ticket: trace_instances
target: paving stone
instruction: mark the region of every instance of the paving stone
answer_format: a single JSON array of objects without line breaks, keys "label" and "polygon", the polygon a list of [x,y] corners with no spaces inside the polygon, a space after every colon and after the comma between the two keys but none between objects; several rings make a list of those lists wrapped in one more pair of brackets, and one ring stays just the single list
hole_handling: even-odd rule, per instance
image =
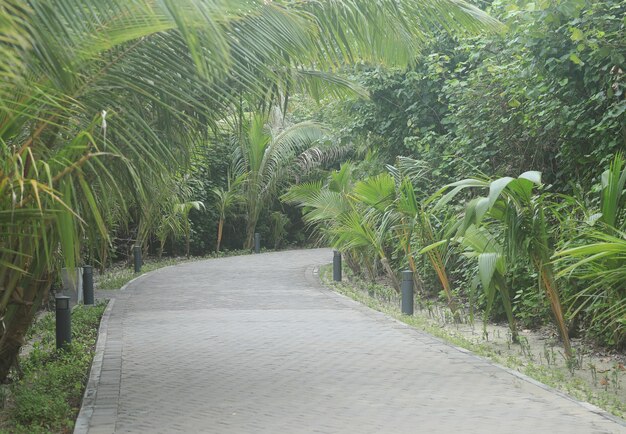
[{"label": "paving stone", "polygon": [[625,425],[470,354],[461,351],[320,287],[311,268],[332,261],[332,250],[320,249],[243,256],[189,263],[159,270],[136,281],[117,297],[110,316],[100,381],[89,433],[109,432],[112,425],[117,433],[327,433],[588,433],[626,433]]}]

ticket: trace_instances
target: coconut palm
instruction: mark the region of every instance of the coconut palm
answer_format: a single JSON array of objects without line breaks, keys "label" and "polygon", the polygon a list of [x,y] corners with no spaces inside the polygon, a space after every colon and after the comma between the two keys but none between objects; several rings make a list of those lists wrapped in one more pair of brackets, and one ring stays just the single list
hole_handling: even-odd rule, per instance
[{"label": "coconut palm", "polygon": [[355,264],[362,263],[370,278],[375,278],[377,274],[377,264],[381,265],[397,292],[401,289],[396,273],[392,268],[389,257],[393,229],[397,224],[397,215],[390,209],[395,200],[395,182],[391,175],[385,173],[356,182],[351,182],[351,164],[343,164],[339,170],[330,174],[325,185],[321,182],[292,186],[282,199],[303,208],[303,218],[308,224],[315,225],[329,243],[347,255],[349,265],[354,269],[361,269]]},{"label": "coconut palm", "polygon": [[283,241],[288,232],[287,228],[290,222],[289,217],[283,213],[279,211],[273,211],[269,216],[271,231],[271,238],[274,243],[274,249],[278,249]]},{"label": "coconut palm", "polygon": [[365,267],[371,278],[376,276],[376,263],[371,260],[377,258],[396,290],[399,290],[399,282],[388,255],[395,240],[399,244],[410,269],[414,272],[416,287],[421,286],[415,261],[419,248],[431,246],[420,253],[425,254],[438,275],[452,311],[457,312],[445,265],[445,246],[441,243],[433,244],[441,238],[436,236],[431,223],[431,217],[417,197],[413,181],[424,176],[417,169],[416,160],[402,161],[402,168],[388,167],[389,171],[354,183],[350,177],[352,165],[345,164],[337,171],[330,174],[326,184],[318,182],[292,186],[282,199],[302,207],[304,219],[308,224],[315,225],[326,241],[346,254],[353,269],[360,269],[359,262]]},{"label": "coconut palm", "polygon": [[458,321],[457,309],[446,267],[446,258],[449,245],[446,234],[450,225],[445,221],[439,225],[441,229],[436,232],[432,222],[436,217],[428,208],[429,203],[428,199],[418,200],[420,192],[416,186],[427,179],[425,162],[405,157],[398,157],[397,166],[387,166],[388,170],[395,178],[397,187],[396,200],[393,208],[399,215],[400,223],[395,227],[396,237],[408,260],[409,267],[417,277],[417,268],[415,262],[417,254],[425,255],[437,275],[446,296],[449,307]]},{"label": "coconut palm", "polygon": [[496,292],[499,292],[510,329],[513,342],[518,342],[518,334],[513,312],[510,293],[506,278],[507,272],[506,256],[502,246],[488,230],[470,225],[458,240],[464,251],[465,256],[476,260],[478,277],[486,296],[487,303],[485,311],[485,325],[494,303]]},{"label": "coconut palm", "polygon": [[[352,177],[353,167],[352,163],[342,163],[339,170],[330,172],[326,182],[320,181],[309,182],[293,185],[280,197],[282,201],[296,205],[302,209],[304,221],[315,229],[320,236],[321,240],[329,245],[340,246],[345,257],[348,265],[356,274],[360,274],[363,265],[371,277],[375,276],[373,258],[376,258],[376,252],[371,250],[367,241],[357,249],[347,249],[340,243],[339,235],[343,230],[342,225],[350,222],[348,215],[355,212],[354,206],[349,196],[354,187],[354,181]],[[358,220],[356,226],[360,226]]]},{"label": "coconut palm", "polygon": [[583,313],[594,332],[607,336],[614,345],[621,345],[626,338],[626,251],[626,162],[622,154],[617,154],[606,171],[601,175],[600,208],[597,213],[583,208],[587,217],[578,225],[576,236],[554,255],[558,266],[562,268],[557,277],[566,277],[571,280],[584,282],[585,287],[573,293],[567,301],[570,306],[569,313],[572,319]]},{"label": "coconut palm", "polygon": [[569,314],[573,318],[584,312],[587,321],[595,332],[608,337],[608,341],[617,346],[622,345],[626,337],[626,232],[616,231],[611,235],[598,230],[593,230],[585,234],[585,245],[561,250],[555,254],[558,265],[568,264],[559,272],[558,276],[582,281],[586,284],[582,289],[574,293],[569,301],[571,306]]},{"label": "coconut palm", "polygon": [[215,205],[217,209],[219,216],[216,245],[216,252],[219,252],[222,239],[223,230],[227,215],[231,212],[232,209],[242,201],[242,197],[239,190],[246,175],[245,173],[231,180],[231,174],[230,171],[227,175],[227,188],[217,187],[213,188],[212,191],[216,199]]},{"label": "coconut palm", "polygon": [[412,60],[432,23],[440,23],[452,29],[494,26],[478,10],[456,0],[317,2],[227,0],[136,1],[132,0],[5,0],[0,8],[0,53],[2,60],[0,67],[0,274],[0,380],[4,379],[18,352],[30,322],[49,289],[60,258],[71,268],[79,259],[81,238],[107,245],[110,230],[124,217],[132,203],[141,209],[151,201],[147,186],[159,177],[174,176],[187,162],[193,145],[222,119],[240,98],[259,103],[286,102],[293,89],[321,88],[321,82],[335,89],[345,84],[325,72],[341,66],[346,59],[405,64]]},{"label": "coconut palm", "polygon": [[608,228],[615,228],[619,230],[626,230],[626,160],[623,154],[619,153],[615,155],[610,167],[601,175],[601,182],[602,188],[600,198],[601,199],[599,220]]},{"label": "coconut palm", "polygon": [[356,183],[349,195],[351,201],[352,211],[345,217],[339,220],[344,224],[337,228],[338,247],[346,249],[357,247],[369,247],[374,251],[396,291],[400,292],[400,283],[397,275],[391,265],[388,252],[391,244],[393,229],[398,223],[398,217],[392,206],[396,198],[395,183],[393,177],[387,173],[367,178]]},{"label": "coconut palm", "polygon": [[[570,340],[564,317],[560,294],[556,282],[554,269],[550,259],[554,252],[549,233],[546,211],[550,209],[551,203],[550,198],[545,194],[534,194],[533,189],[541,186],[541,173],[534,171],[522,173],[518,178],[505,177],[494,180],[473,178],[463,180],[449,184],[436,194],[440,198],[435,208],[439,209],[462,191],[468,188],[488,189],[488,196],[474,198],[468,202],[458,234],[461,238],[471,226],[480,227],[490,219],[500,224],[504,234],[501,253],[509,263],[524,257],[530,260],[531,265],[535,268],[539,277],[538,285],[546,294],[568,358],[572,356]],[[484,258],[482,266],[483,287],[491,285],[491,281],[485,277],[491,275],[493,280],[497,277],[495,265],[499,259],[497,254],[488,260]],[[498,270],[504,270],[501,264]]]},{"label": "coconut palm", "polygon": [[292,168],[299,155],[309,149],[326,136],[322,126],[312,122],[304,122],[286,127],[272,125],[268,117],[261,114],[253,114],[249,121],[245,121],[242,129],[243,133],[234,137],[235,152],[234,165],[237,176],[244,178],[241,187],[244,207],[246,212],[246,235],[244,248],[252,248],[257,223],[261,214],[276,197],[280,186],[294,174]]},{"label": "coconut palm", "polygon": [[175,239],[182,234],[185,238],[185,255],[188,259],[191,241],[191,224],[189,220],[189,213],[194,209],[198,211],[205,209],[204,203],[195,200],[187,202],[171,204],[170,209],[167,209],[165,214],[161,216],[161,219],[156,229],[156,234],[159,241],[159,259],[163,254],[163,249],[168,238],[171,237]]}]

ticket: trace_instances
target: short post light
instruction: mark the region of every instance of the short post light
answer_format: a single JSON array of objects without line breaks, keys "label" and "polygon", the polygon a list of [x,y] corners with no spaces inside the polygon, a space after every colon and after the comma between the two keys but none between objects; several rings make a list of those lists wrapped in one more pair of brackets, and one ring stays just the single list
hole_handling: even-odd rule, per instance
[{"label": "short post light", "polygon": [[402,314],[409,315],[413,315],[414,309],[413,279],[413,272],[407,270],[402,272],[402,282],[401,286],[402,298],[401,310]]},{"label": "short post light", "polygon": [[55,310],[56,318],[56,345],[57,349],[64,348],[71,343],[71,320],[70,297],[62,295],[58,295],[55,297],[56,311]]},{"label": "short post light", "polygon": [[94,292],[93,271],[93,267],[89,265],[85,265],[83,268],[83,301],[85,305],[94,305]]},{"label": "short post light", "polygon": [[256,254],[260,253],[261,244],[260,233],[255,233],[254,236],[254,251]]},{"label": "short post light", "polygon": [[142,262],[142,257],[141,246],[134,245],[133,250],[134,270],[135,274],[141,272]]},{"label": "short post light", "polygon": [[333,280],[336,282],[341,282],[342,280],[342,256],[340,251],[334,250],[333,253]]}]

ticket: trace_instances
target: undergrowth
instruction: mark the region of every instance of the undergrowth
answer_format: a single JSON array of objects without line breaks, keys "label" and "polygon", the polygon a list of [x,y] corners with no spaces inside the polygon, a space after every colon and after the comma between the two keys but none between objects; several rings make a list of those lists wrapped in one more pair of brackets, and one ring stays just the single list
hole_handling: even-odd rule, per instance
[{"label": "undergrowth", "polygon": [[95,349],[100,321],[107,303],[99,303],[95,306],[76,306],[72,312],[72,342],[68,347],[61,350],[56,350],[55,325],[55,315],[51,312],[46,314],[35,323],[28,333],[32,346],[26,357],[21,362],[22,375],[14,374],[13,381],[9,384],[1,386],[2,417],[0,427],[0,433],[63,433],[72,431],[75,418],[79,410]]}]

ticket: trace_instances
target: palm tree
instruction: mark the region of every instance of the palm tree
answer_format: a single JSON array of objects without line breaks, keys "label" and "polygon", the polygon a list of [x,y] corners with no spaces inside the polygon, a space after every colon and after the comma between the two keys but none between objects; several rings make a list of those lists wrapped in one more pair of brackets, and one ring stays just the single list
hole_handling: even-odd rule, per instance
[{"label": "palm tree", "polygon": [[[504,177],[495,180],[472,178],[448,184],[435,195],[440,198],[435,209],[439,209],[466,188],[488,189],[488,196],[478,197],[468,202],[457,236],[462,237],[466,235],[466,231],[472,226],[483,227],[489,218],[498,223],[503,230],[504,239],[501,251],[490,251],[490,259],[484,257],[482,265],[479,269],[486,290],[497,277],[496,270],[504,271],[500,257],[504,255],[509,263],[524,257],[528,258],[539,276],[539,288],[544,290],[548,300],[567,355],[572,356],[571,346],[551,257],[554,252],[550,238],[546,213],[552,205],[548,194],[533,194],[534,187],[541,187],[541,173],[534,171],[522,173],[518,178]],[[502,284],[500,289],[504,295],[505,290]],[[490,274],[492,279],[486,279]],[[479,255],[479,267],[481,264]]]},{"label": "palm tree", "polygon": [[[308,224],[316,225],[330,244],[348,254],[349,258],[359,257],[371,279],[377,276],[375,258],[379,261],[396,291],[401,290],[398,278],[391,265],[387,252],[391,241],[392,228],[397,224],[396,214],[388,211],[395,198],[395,181],[389,174],[382,174],[353,183],[350,175],[352,165],[344,164],[339,171],[331,173],[325,186],[321,183],[312,183],[293,186],[282,196],[282,200],[295,204],[303,208],[304,219]],[[354,261],[348,262],[354,266]]]},{"label": "palm tree", "polygon": [[227,215],[231,212],[231,209],[242,201],[242,197],[240,193],[241,184],[245,180],[246,174],[240,175],[231,181],[231,172],[229,171],[227,175],[227,189],[220,187],[213,188],[212,191],[216,199],[215,205],[217,209],[219,216],[216,245],[216,252],[219,252],[222,238],[223,230]]},{"label": "palm tree", "polygon": [[624,211],[626,207],[626,160],[621,152],[615,155],[610,167],[601,175],[601,182],[602,188],[600,198],[600,215],[599,220],[606,225],[607,228],[614,228],[620,230],[626,230],[626,214]]},{"label": "palm tree", "polygon": [[585,288],[573,293],[568,300],[571,307],[568,313],[573,319],[583,312],[593,330],[601,335],[608,336],[607,341],[617,345],[622,344],[626,338],[626,254],[626,164],[623,154],[617,154],[606,171],[601,175],[600,207],[599,212],[584,210],[587,215],[584,221],[579,221],[574,237],[566,242],[564,247],[555,253],[557,267],[562,267],[557,276],[585,282]]},{"label": "palm tree", "polygon": [[[193,145],[211,128],[215,128],[241,96],[257,103],[286,102],[293,89],[320,88],[321,82],[337,88],[345,84],[325,72],[353,59],[405,65],[412,60],[431,23],[441,23],[449,29],[494,27],[494,21],[458,0],[315,2],[220,0],[151,2],[120,0],[57,0],[52,6],[48,0],[5,0],[0,10],[2,63],[0,67],[0,255],[0,380],[4,379],[15,359],[32,318],[50,288],[55,269],[62,265],[72,267],[79,259],[81,238],[108,245],[110,229],[126,217],[131,201],[141,209],[151,202],[146,188],[158,177],[174,176],[187,164]],[[100,205],[104,203],[120,212],[104,212]],[[57,261],[61,250],[64,264]]]},{"label": "palm tree", "polygon": [[179,202],[170,203],[170,205],[164,212],[164,214],[160,216],[159,221],[156,225],[155,233],[159,241],[158,257],[161,258],[165,244],[168,238],[175,240],[182,234],[185,239],[185,255],[188,259],[190,255],[191,227],[189,216],[191,210],[195,210],[199,211],[205,209],[204,203],[200,201],[190,201],[181,203]]},{"label": "palm tree", "polygon": [[436,216],[427,208],[430,202],[426,199],[418,200],[418,194],[425,195],[416,188],[417,184],[426,181],[426,166],[424,162],[405,157],[397,157],[397,167],[391,166],[386,167],[395,178],[397,187],[397,197],[393,208],[399,215],[400,223],[395,227],[397,240],[405,252],[411,270],[417,277],[417,268],[415,262],[416,254],[425,255],[436,274],[446,296],[448,305],[456,320],[460,320],[458,313],[446,267],[446,258],[449,245],[446,234],[449,229],[445,221],[440,225],[442,229],[438,231],[434,229],[432,221]]},{"label": "palm tree", "polygon": [[395,240],[400,245],[410,269],[414,272],[416,287],[420,285],[415,258],[419,247],[428,247],[419,253],[425,254],[436,272],[448,300],[448,304],[457,319],[457,310],[445,265],[445,246],[438,239],[430,221],[431,217],[417,198],[414,179],[423,177],[423,173],[416,172],[417,161],[404,158],[401,169],[388,165],[389,173],[385,173],[352,183],[350,164],[345,164],[337,171],[330,174],[326,183],[308,183],[292,186],[281,200],[303,207],[304,221],[317,227],[327,242],[347,254],[351,267],[356,269],[356,262],[352,258],[358,257],[372,279],[376,276],[376,264],[371,258],[377,258],[397,292],[400,287],[398,279],[390,261],[389,252]]},{"label": "palm tree", "polygon": [[469,258],[476,259],[479,281],[485,293],[487,301],[485,312],[484,324],[486,325],[488,317],[495,301],[496,291],[500,293],[502,303],[508,320],[513,343],[519,342],[518,334],[513,312],[510,293],[506,278],[507,272],[506,256],[503,248],[489,231],[481,227],[470,225],[458,240],[460,244],[465,250],[464,254]]},{"label": "palm tree", "polygon": [[622,345],[626,337],[626,232],[617,231],[612,234],[608,234],[598,230],[590,230],[584,237],[585,245],[564,249],[555,253],[557,265],[568,264],[558,273],[558,277],[567,277],[581,281],[586,284],[581,290],[574,293],[568,301],[571,303],[570,314],[572,318],[584,312],[592,330],[599,334],[608,337],[607,341],[616,346]]},{"label": "palm tree", "polygon": [[304,122],[286,127],[272,126],[267,116],[255,113],[243,126],[243,134],[235,137],[235,170],[238,177],[244,178],[241,187],[244,207],[246,212],[246,236],[244,248],[252,248],[257,223],[262,211],[267,209],[269,203],[275,199],[279,187],[294,173],[290,170],[299,154],[309,149],[317,142],[324,138],[325,132],[321,126],[312,122]]},{"label": "palm tree", "polygon": [[287,228],[290,222],[289,217],[280,211],[274,211],[270,214],[271,236],[274,243],[274,248],[276,251],[280,247],[282,242],[284,241],[284,237],[288,234]]}]

